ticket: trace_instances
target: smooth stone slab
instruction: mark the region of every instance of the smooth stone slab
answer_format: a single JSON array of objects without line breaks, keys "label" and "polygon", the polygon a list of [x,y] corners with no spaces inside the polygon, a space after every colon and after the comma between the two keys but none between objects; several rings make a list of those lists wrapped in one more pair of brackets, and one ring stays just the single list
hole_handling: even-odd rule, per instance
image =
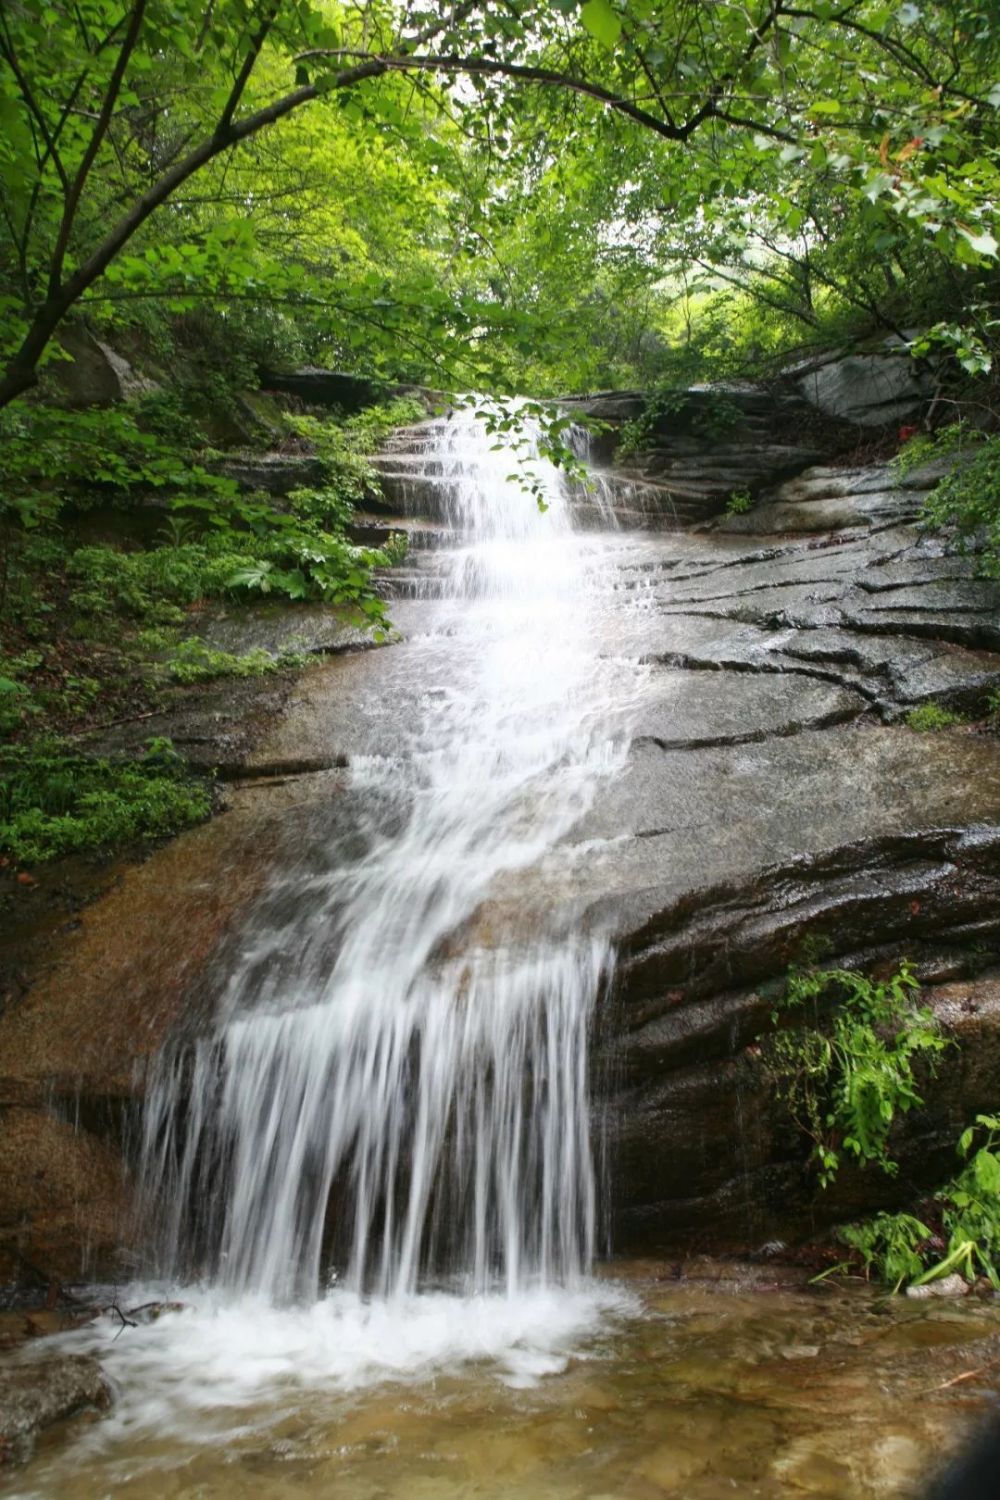
[{"label": "smooth stone slab", "polygon": [[705,746],[749,742],[842,723],[862,713],[869,706],[859,694],[810,677],[791,675],[758,675],[658,669],[632,727],[636,740],[654,740],[662,749],[693,749]]}]

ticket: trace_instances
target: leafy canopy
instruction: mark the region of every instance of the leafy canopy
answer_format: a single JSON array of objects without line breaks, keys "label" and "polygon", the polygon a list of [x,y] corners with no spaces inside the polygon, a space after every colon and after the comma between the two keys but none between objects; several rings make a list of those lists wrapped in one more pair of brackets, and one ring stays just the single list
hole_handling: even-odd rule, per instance
[{"label": "leafy canopy", "polygon": [[893,328],[914,303],[975,369],[991,361],[995,299],[1000,17],[976,0],[906,3],[761,0],[743,7],[679,0],[563,0],[408,5],[358,0],[168,0],[11,0],[0,22],[0,233],[3,239],[0,405],[30,389],[64,318],[86,305],[97,318],[121,318],[150,299],[180,313],[202,298],[283,308],[332,362],[477,389],[575,384],[649,362],[678,289],[749,292],[790,328],[805,330],[843,310]]}]

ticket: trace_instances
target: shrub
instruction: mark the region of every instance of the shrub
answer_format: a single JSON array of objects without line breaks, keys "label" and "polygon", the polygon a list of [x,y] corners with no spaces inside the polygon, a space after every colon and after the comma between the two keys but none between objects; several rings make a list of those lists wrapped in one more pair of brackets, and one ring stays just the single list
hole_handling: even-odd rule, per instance
[{"label": "shrub", "polygon": [[956,1272],[970,1281],[982,1273],[996,1290],[1000,1290],[1000,1116],[977,1114],[974,1124],[964,1131],[956,1147],[964,1165],[936,1195],[935,1217],[939,1222],[939,1232],[908,1213],[881,1213],[862,1223],[840,1228],[839,1238],[859,1254],[866,1274],[874,1273],[895,1292],[904,1284],[921,1285]]},{"label": "shrub", "polygon": [[924,517],[926,523],[934,527],[954,527],[963,548],[974,546],[979,552],[980,569],[987,576],[1000,578],[1000,438],[994,437],[979,444],[966,462],[952,470],[931,493],[925,502]]}]

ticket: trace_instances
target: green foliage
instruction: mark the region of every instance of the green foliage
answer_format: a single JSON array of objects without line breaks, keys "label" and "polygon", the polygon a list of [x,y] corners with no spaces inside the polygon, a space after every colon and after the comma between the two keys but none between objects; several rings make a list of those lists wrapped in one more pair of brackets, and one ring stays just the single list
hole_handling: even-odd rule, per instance
[{"label": "green foliage", "polygon": [[943,1226],[947,1239],[947,1251],[942,1261],[929,1268],[920,1280],[927,1281],[959,1268],[970,1280],[974,1270],[986,1275],[995,1289],[1000,1290],[1000,1116],[977,1113],[974,1125],[964,1131],[956,1148],[965,1165],[937,1196],[943,1207]]},{"label": "green foliage", "polygon": [[410,396],[398,396],[391,401],[366,407],[348,417],[318,417],[295,413],[286,413],[285,422],[294,434],[308,442],[324,466],[327,482],[322,489],[293,489],[289,499],[297,516],[336,527],[346,525],[355,506],[380,493],[378,472],[367,459],[395,429],[423,420],[427,415],[422,404]]},{"label": "green foliage", "polygon": [[720,293],[742,314],[755,302],[759,334],[742,345],[767,355],[849,324],[851,334],[923,328],[917,347],[952,350],[960,367],[981,375],[992,362],[997,323],[998,23],[988,6],[857,4],[759,12],[689,0],[532,0],[513,6],[375,8],[361,0],[328,5],[302,0],[219,0],[208,17],[195,0],[148,0],[138,12],[120,0],[88,0],[87,6],[13,6],[0,36],[0,343],[13,377],[30,379],[67,304],[115,328],[152,327],[205,309],[262,334],[244,345],[250,366],[280,343],[326,363],[462,388],[542,391],[676,375],[675,307],[682,302],[686,347],[700,347],[698,296],[709,299],[713,358],[725,342]]},{"label": "green foliage", "polygon": [[283,670],[303,667],[310,660],[306,653],[289,649],[273,656],[263,648],[256,648],[248,652],[236,654],[212,648],[199,637],[187,637],[173,644],[164,663],[172,680],[185,685],[225,677],[241,678],[262,676]]},{"label": "green foliage", "polygon": [[908,712],[905,720],[907,727],[917,732],[936,732],[964,722],[960,714],[934,703],[925,703]]},{"label": "green foliage", "polygon": [[975,547],[979,566],[984,575],[1000,578],[1000,438],[991,437],[975,446],[967,459],[948,473],[931,493],[925,503],[924,518],[930,526],[954,528],[962,545]]},{"label": "green foliage", "polygon": [[748,513],[753,508],[753,498],[751,492],[745,489],[731,491],[726,504],[726,513],[732,515],[739,515]]},{"label": "green foliage", "polygon": [[725,441],[739,425],[741,418],[739,405],[723,391],[706,391],[702,400],[696,403],[687,389],[670,386],[657,386],[647,395],[642,413],[622,425],[617,451],[619,458],[641,453],[654,445],[657,432],[683,422],[696,435],[718,442]]},{"label": "green foliage", "polygon": [[978,440],[979,434],[969,430],[965,421],[959,420],[931,433],[919,432],[910,437],[891,461],[889,467],[895,481],[900,482],[910,474],[936,459],[959,452],[964,447]]},{"label": "green foliage", "polygon": [[372,589],[371,568],[390,561],[380,549],[357,548],[329,533],[288,527],[269,537],[247,538],[232,530],[207,534],[201,541],[128,553],[103,546],[80,547],[69,557],[68,570],[76,585],[70,600],[83,615],[103,616],[111,608],[132,617],[179,624],[183,607],[205,600],[273,593],[293,600],[316,599],[326,602],[355,604],[376,623],[384,618],[385,608]]},{"label": "green foliage", "polygon": [[914,1068],[918,1060],[933,1071],[935,1056],[948,1044],[938,1031],[930,1011],[914,1003],[918,985],[906,961],[887,981],[876,981],[854,971],[813,969],[791,970],[785,997],[774,1018],[797,1020],[799,1012],[809,1010],[809,1022],[778,1033],[770,1043],[770,1064],[778,1080],[779,1093],[798,1126],[813,1142],[812,1156],[822,1188],[831,1185],[845,1155],[864,1165],[872,1163],[891,1176],[898,1168],[890,1153],[890,1135],[895,1119],[922,1104]]},{"label": "green foliage", "polygon": [[167,740],[150,740],[142,759],[123,763],[87,759],[59,746],[0,749],[0,850],[18,864],[37,864],[63,854],[101,848],[172,833],[206,818],[211,810],[211,793],[205,782],[192,778]]},{"label": "green foliage", "polygon": [[47,667],[47,652],[43,650],[29,650],[14,654],[0,653],[0,732],[13,737],[44,725],[47,717],[53,713],[59,716],[86,716],[100,692],[100,683],[92,675],[70,671],[59,673],[56,678],[40,669]]},{"label": "green foliage", "polygon": [[[154,621],[179,622],[183,607],[214,598],[267,595],[355,606],[372,624],[381,626],[386,618],[385,606],[375,591],[371,570],[400,561],[401,551],[398,538],[382,548],[357,547],[310,516],[277,510],[269,501],[235,499],[226,504],[183,496],[174,500],[186,523],[199,514],[207,527],[199,540],[182,540],[191,533],[184,525],[170,544],[143,551],[125,552],[97,545],[78,548],[68,559],[67,569],[75,584],[71,602],[85,615],[103,615],[109,608]],[[343,510],[340,498],[307,490],[302,507],[336,523]]]},{"label": "green foliage", "polygon": [[995,1289],[1000,1291],[1000,1116],[977,1114],[974,1124],[964,1131],[956,1147],[964,1165],[937,1194],[935,1216],[940,1222],[940,1233],[908,1213],[880,1213],[869,1221],[840,1228],[839,1237],[861,1256],[866,1275],[873,1272],[895,1292],[904,1284],[919,1286],[957,1272],[970,1281],[983,1274]]},{"label": "green foliage", "polygon": [[839,1231],[839,1237],[860,1255],[866,1275],[873,1272],[896,1292],[903,1285],[915,1281],[924,1271],[924,1248],[933,1235],[931,1229],[910,1214],[882,1212],[861,1224],[846,1226]]},{"label": "green foliage", "polygon": [[53,513],[69,498],[78,505],[131,492],[173,488],[227,498],[235,494],[234,482],[212,473],[194,460],[189,431],[177,430],[168,436],[142,427],[142,408],[113,407],[76,411],[18,403],[0,412],[0,490],[8,507],[17,511],[26,524]]}]

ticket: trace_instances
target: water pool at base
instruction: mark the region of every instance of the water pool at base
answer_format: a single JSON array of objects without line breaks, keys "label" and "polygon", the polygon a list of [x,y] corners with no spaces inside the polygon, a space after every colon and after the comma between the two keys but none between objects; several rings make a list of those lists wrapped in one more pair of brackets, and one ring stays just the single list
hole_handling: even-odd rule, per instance
[{"label": "water pool at base", "polygon": [[990,1387],[1000,1366],[1000,1307],[973,1299],[887,1300],[866,1289],[798,1290],[767,1272],[706,1266],[704,1279],[673,1280],[672,1268],[634,1263],[575,1290],[463,1299],[429,1294],[392,1304],[365,1304],[338,1292],[313,1307],[278,1312],[244,1299],[229,1303],[204,1295],[194,1306],[133,1329],[113,1318],[59,1340],[62,1347],[98,1351],[117,1390],[113,1411],[52,1435],[13,1481],[16,1496],[94,1500],[106,1496],[223,1500],[259,1497],[349,1500],[727,1500],[734,1495],[773,1500],[809,1495],[861,1500],[917,1496],[929,1474],[990,1409]]}]

